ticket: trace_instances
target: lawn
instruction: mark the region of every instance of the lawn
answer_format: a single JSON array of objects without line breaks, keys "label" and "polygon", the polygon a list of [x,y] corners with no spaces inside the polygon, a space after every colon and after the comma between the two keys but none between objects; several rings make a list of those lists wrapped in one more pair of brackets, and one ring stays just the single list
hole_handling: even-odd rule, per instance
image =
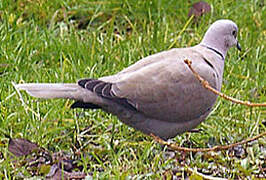
[{"label": "lawn", "polygon": [[[170,48],[191,46],[199,43],[209,25],[217,19],[231,19],[239,26],[238,38],[243,50],[239,53],[236,48],[231,48],[226,57],[224,77],[222,92],[236,98],[253,102],[266,102],[266,53],[265,49],[266,29],[266,7],[263,0],[238,1],[230,0],[220,0],[208,1],[212,8],[210,12],[199,18],[197,22],[188,18],[188,13],[194,1],[160,0],[143,1],[125,0],[88,0],[65,0],[50,1],[46,0],[5,0],[0,2],[0,157],[0,178],[4,179],[38,177],[45,177],[56,162],[46,161],[35,166],[30,165],[29,157],[13,157],[8,148],[10,139],[19,138],[26,139],[37,144],[51,154],[65,158],[74,166],[71,170],[83,173],[89,178],[100,179],[163,179],[180,178],[203,179],[203,174],[209,177],[218,177],[230,179],[257,178],[265,178],[266,137],[225,151],[202,153],[188,153],[174,152],[162,146],[149,137],[121,123],[116,117],[98,110],[69,109],[72,101],[68,100],[42,100],[30,97],[24,92],[18,93],[11,83],[38,82],[75,82],[82,77],[91,77],[95,78],[116,73],[144,57]],[[198,128],[202,131],[195,133],[184,133],[171,140],[183,147],[199,148],[230,144],[252,137],[265,131],[266,109],[260,107],[252,108],[240,105],[218,98],[212,114]],[[39,152],[34,153],[40,156]]]}]

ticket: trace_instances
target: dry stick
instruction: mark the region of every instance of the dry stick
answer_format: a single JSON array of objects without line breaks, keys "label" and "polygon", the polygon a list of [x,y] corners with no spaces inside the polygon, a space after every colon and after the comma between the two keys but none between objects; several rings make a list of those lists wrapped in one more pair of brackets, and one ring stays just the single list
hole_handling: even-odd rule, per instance
[{"label": "dry stick", "polygon": [[208,82],[201,77],[200,76],[192,67],[191,64],[193,63],[189,60],[187,59],[183,61],[188,65],[188,66],[194,75],[200,82],[205,88],[218,95],[227,100],[231,101],[235,103],[244,105],[252,107],[266,107],[266,103],[252,103],[248,101],[243,101],[233,98],[222,93],[211,87]]},{"label": "dry stick", "polygon": [[[163,140],[157,136],[156,136],[153,134],[151,134],[151,135],[155,141],[163,145],[165,145],[174,150],[188,152],[204,152],[215,151],[226,150],[239,145],[245,144],[249,142],[253,141],[262,137],[266,135],[266,132],[264,132],[260,134],[251,138],[249,138],[240,142],[234,143],[229,145],[219,146],[215,146],[211,148],[191,148],[181,147],[176,144],[170,143]],[[191,61],[186,59],[184,61],[188,66],[195,76],[205,88],[218,95],[226,99],[236,103],[252,107],[262,107],[266,106],[266,104],[264,103],[252,103],[248,101],[242,101],[228,96],[222,93],[221,93],[210,86],[208,82],[201,77],[200,76],[192,67],[191,65],[192,63]]]},{"label": "dry stick", "polygon": [[181,147],[176,144],[171,143],[167,142],[156,136],[152,134],[151,135],[154,139],[157,142],[163,145],[165,145],[174,150],[188,152],[202,152],[217,151],[226,150],[239,145],[245,144],[247,143],[255,140],[266,135],[266,132],[264,132],[260,134],[251,138],[249,138],[240,142],[234,143],[229,145],[219,146],[215,146],[211,148],[191,148]]}]

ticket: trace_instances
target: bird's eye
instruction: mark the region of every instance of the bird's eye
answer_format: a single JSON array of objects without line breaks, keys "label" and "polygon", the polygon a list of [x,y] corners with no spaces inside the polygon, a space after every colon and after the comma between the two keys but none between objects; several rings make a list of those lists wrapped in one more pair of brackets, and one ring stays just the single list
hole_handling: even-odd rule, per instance
[{"label": "bird's eye", "polygon": [[232,34],[235,38],[236,36],[236,31],[234,30],[233,29]]}]

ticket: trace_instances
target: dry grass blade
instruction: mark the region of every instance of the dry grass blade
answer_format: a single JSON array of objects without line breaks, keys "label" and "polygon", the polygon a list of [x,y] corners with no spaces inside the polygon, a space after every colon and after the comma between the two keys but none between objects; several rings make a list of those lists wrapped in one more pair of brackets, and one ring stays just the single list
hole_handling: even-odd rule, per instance
[{"label": "dry grass blade", "polygon": [[251,107],[266,107],[266,103],[253,103],[248,101],[244,101],[233,98],[222,93],[211,87],[208,82],[201,77],[200,76],[192,67],[191,64],[193,63],[189,60],[187,59],[183,61],[188,65],[188,66],[195,76],[205,88],[218,95],[225,99],[233,102],[239,104],[245,105]]},{"label": "dry grass blade", "polygon": [[215,177],[203,174],[203,173],[198,172],[196,168],[194,169],[193,169],[189,167],[187,167],[187,170],[191,173],[197,174],[200,178],[198,179],[211,180],[226,180],[226,178]]},{"label": "dry grass blade", "polygon": [[16,87],[16,84],[13,82],[11,82],[16,91],[19,96],[20,102],[21,100],[22,105],[24,108],[26,113],[28,114],[28,110],[32,112],[34,115],[40,119],[40,115],[34,111],[34,110],[29,107],[28,107],[23,98],[20,92]]}]

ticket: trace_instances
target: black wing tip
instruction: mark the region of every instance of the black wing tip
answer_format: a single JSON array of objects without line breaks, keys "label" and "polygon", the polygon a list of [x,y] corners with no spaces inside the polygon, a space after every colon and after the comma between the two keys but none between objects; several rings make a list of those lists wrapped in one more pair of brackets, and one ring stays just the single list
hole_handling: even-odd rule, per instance
[{"label": "black wing tip", "polygon": [[70,108],[74,109],[75,108],[91,109],[100,109],[101,107],[92,103],[85,103],[78,101],[77,101],[73,103]]},{"label": "black wing tip", "polygon": [[82,79],[78,81],[78,85],[90,91],[94,92],[98,95],[104,97],[111,98],[113,97],[111,93],[112,86],[113,84],[109,82],[105,82],[101,80],[95,79]]},{"label": "black wing tip", "polygon": [[93,79],[81,79],[78,81],[78,85],[84,88],[85,88],[86,84],[90,81],[95,80]]},{"label": "black wing tip", "polygon": [[[126,98],[117,97],[112,91],[112,89],[113,83],[107,82],[101,81],[103,80],[91,79],[82,79],[78,81],[78,84],[82,87],[97,94],[99,96],[113,101],[125,107],[135,111],[137,110],[136,107],[134,107],[131,103],[130,104]],[[72,104],[71,108],[80,108],[91,109],[95,109],[102,108],[99,106],[91,103],[87,103],[79,102],[78,101],[73,104]]]}]

